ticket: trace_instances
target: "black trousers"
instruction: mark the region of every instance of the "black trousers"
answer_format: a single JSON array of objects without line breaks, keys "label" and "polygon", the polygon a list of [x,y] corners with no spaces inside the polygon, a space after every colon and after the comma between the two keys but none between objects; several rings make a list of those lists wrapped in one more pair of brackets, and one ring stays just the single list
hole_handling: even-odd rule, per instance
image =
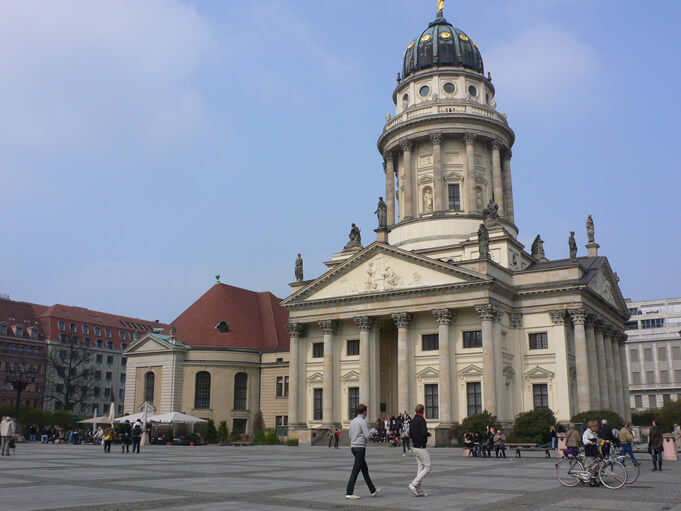
[{"label": "black trousers", "polygon": [[133,453],[137,452],[138,454],[140,451],[140,447],[141,437],[133,436],[132,439],[132,443]]},{"label": "black trousers", "polygon": [[357,477],[360,471],[361,471],[365,481],[371,494],[375,493],[376,489],[370,478],[368,467],[365,460],[366,448],[351,447],[351,451],[354,457],[354,462],[349,481],[347,486],[346,495],[352,495],[354,492],[354,488]]},{"label": "black trousers", "polygon": [[110,452],[111,448],[111,445],[112,441],[110,440],[104,440],[104,452]]}]

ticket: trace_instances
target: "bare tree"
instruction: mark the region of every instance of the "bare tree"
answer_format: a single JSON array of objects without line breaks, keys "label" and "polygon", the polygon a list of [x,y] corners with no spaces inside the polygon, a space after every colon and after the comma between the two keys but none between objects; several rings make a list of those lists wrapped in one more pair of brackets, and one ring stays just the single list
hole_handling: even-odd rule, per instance
[{"label": "bare tree", "polygon": [[55,345],[48,353],[48,369],[50,377],[47,379],[45,392],[47,400],[52,400],[55,404],[59,403],[64,410],[75,411],[76,406],[87,404],[94,395],[94,387],[98,379],[93,371],[88,366],[92,354],[89,349],[79,346],[75,343],[69,341],[68,345]]}]

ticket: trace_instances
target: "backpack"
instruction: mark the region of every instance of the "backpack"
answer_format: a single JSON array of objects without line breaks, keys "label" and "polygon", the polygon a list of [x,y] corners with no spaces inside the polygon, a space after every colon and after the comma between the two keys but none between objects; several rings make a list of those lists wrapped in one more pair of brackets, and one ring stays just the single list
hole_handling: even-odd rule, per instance
[{"label": "backpack", "polygon": [[136,423],[133,428],[133,434],[136,436],[140,436],[142,431],[141,427],[139,423]]}]

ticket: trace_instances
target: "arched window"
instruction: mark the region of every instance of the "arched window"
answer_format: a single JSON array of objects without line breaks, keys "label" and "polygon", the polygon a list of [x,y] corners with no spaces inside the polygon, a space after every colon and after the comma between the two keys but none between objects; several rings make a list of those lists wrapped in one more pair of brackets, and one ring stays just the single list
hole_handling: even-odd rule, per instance
[{"label": "arched window", "polygon": [[234,386],[234,410],[246,410],[247,400],[247,373],[238,373],[235,375]]},{"label": "arched window", "polygon": [[205,371],[201,371],[196,374],[195,385],[195,402],[194,409],[206,409],[210,408],[210,397],[211,375]]},{"label": "arched window", "polygon": [[154,398],[154,394],[155,374],[150,371],[145,374],[144,401],[149,401],[147,402],[153,403]]}]

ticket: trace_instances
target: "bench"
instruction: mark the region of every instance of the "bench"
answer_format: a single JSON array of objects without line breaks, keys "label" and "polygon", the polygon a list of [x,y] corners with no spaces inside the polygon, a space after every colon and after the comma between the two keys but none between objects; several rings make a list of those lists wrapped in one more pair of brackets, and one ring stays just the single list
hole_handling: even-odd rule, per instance
[{"label": "bench", "polygon": [[234,446],[252,446],[253,444],[253,442],[245,441],[239,441],[235,442],[231,442],[231,445]]},{"label": "bench", "polygon": [[510,449],[515,449],[517,458],[522,458],[521,451],[530,452],[539,452],[544,451],[546,458],[550,458],[550,444],[546,446],[538,446],[534,443],[506,443],[505,446]]}]

